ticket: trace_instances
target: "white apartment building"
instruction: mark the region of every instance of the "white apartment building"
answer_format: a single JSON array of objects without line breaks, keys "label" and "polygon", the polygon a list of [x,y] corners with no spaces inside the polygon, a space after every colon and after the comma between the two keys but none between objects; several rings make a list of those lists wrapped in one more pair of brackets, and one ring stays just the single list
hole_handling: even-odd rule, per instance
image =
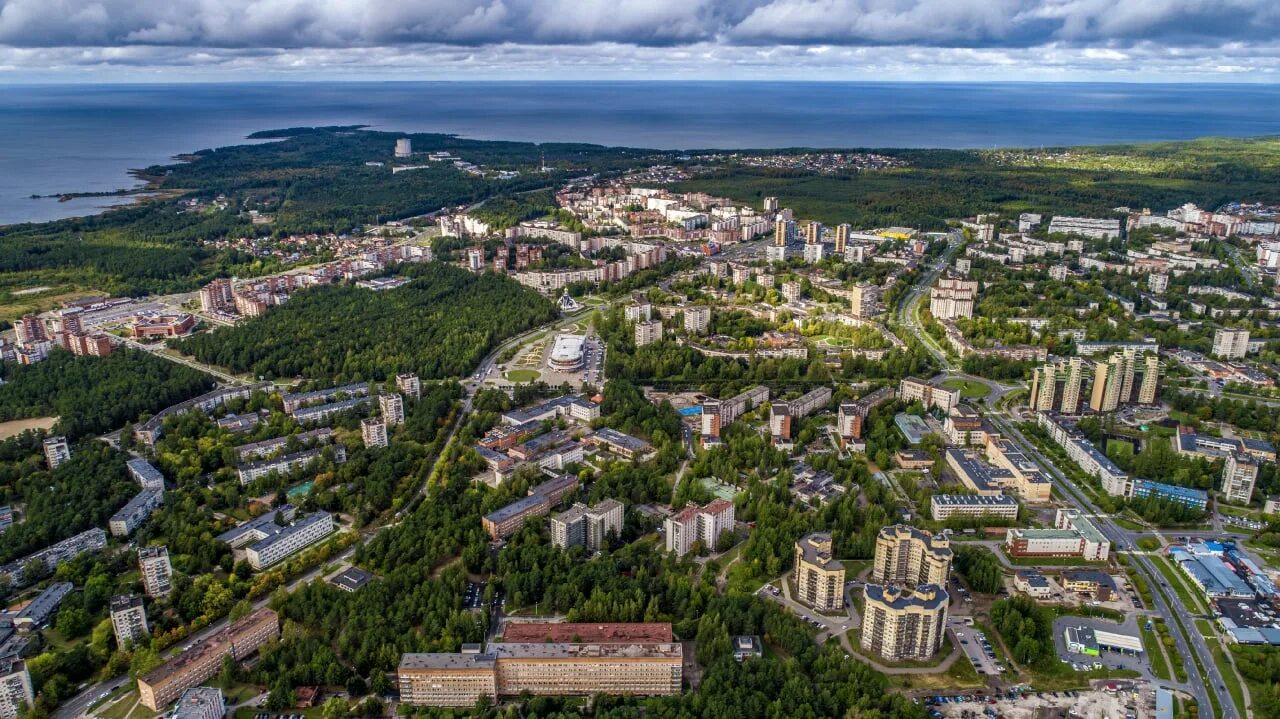
[{"label": "white apartment building", "polygon": [[1250,455],[1240,452],[1233,452],[1227,455],[1224,467],[1222,489],[1223,495],[1228,502],[1247,505],[1251,499],[1259,471],[1259,461]]},{"label": "white apartment building", "polygon": [[144,605],[142,598],[134,595],[119,595],[112,598],[110,605],[110,614],[113,628],[118,646],[124,647],[130,644],[139,645],[150,633]]},{"label": "white apartment building", "polygon": [[1241,359],[1245,357],[1248,351],[1250,336],[1250,330],[1221,328],[1215,330],[1212,348],[1212,355],[1225,359]]},{"label": "white apartment building", "polygon": [[151,546],[141,548],[138,552],[140,570],[145,591],[148,596],[155,597],[167,596],[172,589],[172,570],[168,554],[167,548],[162,546]]},{"label": "white apartment building", "polygon": [[954,279],[942,279],[931,289],[930,300],[930,313],[936,320],[953,320],[959,318],[972,318],[978,291],[978,282]]},{"label": "white apartment building", "polygon": [[65,436],[47,437],[43,443],[43,448],[49,469],[52,470],[69,460],[71,457],[71,453],[68,441]]},{"label": "white apartment building", "polygon": [[553,545],[565,550],[573,546],[584,546],[588,552],[599,551],[604,545],[604,541],[610,532],[620,537],[623,528],[624,510],[622,503],[614,499],[606,499],[593,506],[577,503],[570,509],[554,516],[549,520]]},{"label": "white apartment building", "polygon": [[396,375],[396,385],[398,390],[402,393],[416,400],[421,397],[421,385],[418,375],[411,373]]},{"label": "white apartment building", "polygon": [[332,515],[327,512],[318,512],[301,519],[290,526],[249,546],[246,551],[246,559],[255,570],[262,570],[319,541],[335,531]]},{"label": "white apartment building", "polygon": [[636,346],[639,347],[655,343],[662,340],[663,334],[663,327],[661,321],[657,320],[648,320],[646,321],[637,321],[635,325],[634,334],[634,341]]},{"label": "white apartment building", "polygon": [[163,490],[153,489],[144,489],[136,495],[122,508],[109,519],[108,527],[113,536],[123,537],[129,535],[147,519],[151,513],[163,503]]},{"label": "white apartment building", "polygon": [[388,427],[393,427],[403,423],[404,419],[403,399],[400,394],[393,393],[379,394],[378,400],[380,407],[382,418]]},{"label": "white apartment building", "polygon": [[975,495],[933,495],[931,499],[931,517],[937,521],[944,521],[952,517],[963,516],[975,517],[980,516],[996,517],[1004,519],[1016,519],[1019,505],[1013,497],[1006,495],[993,496]]},{"label": "white apartment building", "polygon": [[708,548],[714,548],[722,532],[732,531],[735,525],[734,503],[721,499],[717,499],[702,507],[690,505],[665,520],[666,551],[682,556],[690,551],[695,542],[700,541]]},{"label": "white apartment building", "polygon": [[697,335],[706,334],[709,329],[711,317],[711,308],[706,306],[691,305],[684,308],[684,329],[689,334]]},{"label": "white apartment building", "polygon": [[361,430],[363,442],[366,447],[387,447],[389,443],[388,437],[387,424],[381,417],[371,417],[362,419],[361,424]]}]

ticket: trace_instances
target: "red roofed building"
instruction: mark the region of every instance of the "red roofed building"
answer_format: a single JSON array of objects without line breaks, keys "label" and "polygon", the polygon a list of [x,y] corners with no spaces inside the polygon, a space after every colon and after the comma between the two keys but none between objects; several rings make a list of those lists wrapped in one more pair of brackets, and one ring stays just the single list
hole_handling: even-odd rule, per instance
[{"label": "red roofed building", "polygon": [[538,622],[515,622],[504,625],[503,641],[509,643],[531,643],[542,642],[565,643],[673,643],[671,623],[560,623]]}]

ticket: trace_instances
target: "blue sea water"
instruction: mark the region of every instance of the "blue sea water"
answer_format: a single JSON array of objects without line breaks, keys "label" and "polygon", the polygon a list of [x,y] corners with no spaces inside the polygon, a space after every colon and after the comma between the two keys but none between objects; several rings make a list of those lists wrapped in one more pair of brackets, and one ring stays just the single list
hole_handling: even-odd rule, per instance
[{"label": "blue sea water", "polygon": [[583,142],[667,149],[817,147],[937,147],[960,148],[1097,144],[1194,138],[1207,135],[1240,136],[1280,134],[1280,86],[1261,85],[814,83],[724,82],[584,83],[299,83],[0,87],[0,225],[93,213],[111,201],[89,198],[63,203],[29,196],[74,191],[107,191],[136,185],[127,170],[165,162],[175,154],[241,142],[246,134],[262,129],[319,124],[366,124],[384,130],[448,132],[479,139]]}]

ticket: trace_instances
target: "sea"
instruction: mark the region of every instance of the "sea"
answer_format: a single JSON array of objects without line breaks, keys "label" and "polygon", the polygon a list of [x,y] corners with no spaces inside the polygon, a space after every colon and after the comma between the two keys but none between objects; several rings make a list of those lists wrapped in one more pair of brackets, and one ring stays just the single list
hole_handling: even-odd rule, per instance
[{"label": "sea", "polygon": [[1156,84],[773,82],[314,82],[298,83],[0,86],[0,225],[91,214],[122,200],[117,198],[33,199],[32,195],[107,191],[138,186],[128,170],[167,162],[177,154],[240,143],[253,131],[294,126],[363,124],[379,130],[451,133],[471,138],[543,142],[579,142],[662,149],[869,148],[974,148],[1055,146],[1280,134],[1280,86]]}]

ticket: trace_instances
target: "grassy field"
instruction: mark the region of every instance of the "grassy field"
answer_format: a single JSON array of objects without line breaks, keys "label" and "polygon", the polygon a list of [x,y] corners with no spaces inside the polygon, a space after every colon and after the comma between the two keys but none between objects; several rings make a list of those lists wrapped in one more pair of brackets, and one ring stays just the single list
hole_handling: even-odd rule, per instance
[{"label": "grassy field", "polygon": [[36,430],[47,430],[51,429],[58,419],[57,417],[41,417],[39,418],[30,418],[13,420],[5,422],[0,422],[0,440],[15,436],[29,429]]},{"label": "grassy field", "polygon": [[1142,537],[1136,542],[1139,548],[1145,551],[1158,551],[1161,547],[1160,541],[1153,537]]},{"label": "grassy field", "polygon": [[959,379],[951,379],[942,383],[945,388],[960,391],[962,397],[969,399],[981,399],[989,394],[989,388],[985,385],[975,381]]},{"label": "grassy field", "polygon": [[517,369],[507,371],[505,375],[507,379],[513,382],[526,383],[535,381],[541,376],[538,371],[530,369]]},{"label": "grassy field", "polygon": [[1202,614],[1206,612],[1204,604],[1198,595],[1187,587],[1179,574],[1179,570],[1171,565],[1165,557],[1153,557],[1152,561],[1159,569],[1165,580],[1174,591],[1184,606],[1196,613]]},{"label": "grassy field", "polygon": [[1169,680],[1171,676],[1168,664],[1161,647],[1161,643],[1154,629],[1148,629],[1144,622],[1141,626],[1141,633],[1143,642],[1153,674],[1158,678]]},{"label": "grassy field", "polygon": [[1131,457],[1134,453],[1132,444],[1121,440],[1107,439],[1105,452],[1108,457],[1115,458]]}]

